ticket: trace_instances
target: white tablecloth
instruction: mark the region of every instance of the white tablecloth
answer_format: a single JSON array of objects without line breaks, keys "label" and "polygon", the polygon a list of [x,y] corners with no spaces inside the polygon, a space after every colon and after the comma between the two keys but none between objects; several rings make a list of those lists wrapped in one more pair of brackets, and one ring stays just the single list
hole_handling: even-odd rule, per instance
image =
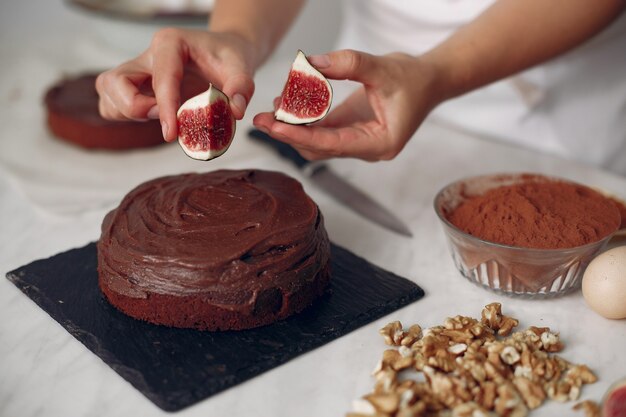
[{"label": "white tablecloth", "polygon": [[[60,1],[16,2],[0,5],[0,219],[0,270],[2,274],[31,261],[97,240],[102,217],[135,184],[161,175],[226,168],[257,168],[281,170],[299,179],[321,207],[331,239],[376,264],[415,281],[426,290],[426,298],[260,376],[178,413],[182,416],[246,416],[341,415],[350,409],[352,400],[370,391],[373,383],[370,373],[385,347],[376,330],[392,319],[429,326],[441,323],[445,317],[457,314],[478,315],[483,305],[493,301],[503,302],[505,312],[521,319],[521,326],[540,325],[559,331],[567,347],[563,354],[570,361],[590,364],[601,380],[583,389],[583,397],[599,400],[611,382],[626,375],[626,321],[608,321],[588,310],[579,292],[554,300],[531,301],[505,298],[471,285],[455,270],[431,203],[435,194],[443,185],[464,176],[506,171],[530,171],[561,176],[606,189],[626,199],[626,179],[584,166],[476,138],[428,121],[395,161],[374,164],[351,160],[332,160],[333,169],[392,209],[410,225],[414,238],[401,237],[368,222],[331,199],[286,162],[245,137],[253,115],[270,107],[271,100],[280,90],[290,60],[282,55],[270,62],[257,76],[257,93],[228,153],[208,164],[187,159],[176,144],[123,153],[85,151],[53,139],[46,129],[42,97],[44,89],[63,74],[108,67],[129,57],[142,44],[116,47],[114,36],[106,40],[107,23],[97,24],[82,14],[65,9]],[[6,280],[0,278],[0,416],[166,416]],[[538,416],[570,415],[570,406],[550,403],[534,414]]]}]

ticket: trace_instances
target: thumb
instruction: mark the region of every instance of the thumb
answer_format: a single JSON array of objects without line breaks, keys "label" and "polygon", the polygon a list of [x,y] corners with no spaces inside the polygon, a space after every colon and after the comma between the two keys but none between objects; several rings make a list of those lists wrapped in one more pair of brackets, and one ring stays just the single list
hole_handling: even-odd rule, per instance
[{"label": "thumb", "polygon": [[241,120],[245,113],[248,104],[254,92],[255,87],[253,80],[250,75],[243,73],[238,73],[227,78],[223,85],[223,93],[230,98],[231,109],[236,119]]},{"label": "thumb", "polygon": [[339,50],[323,55],[312,55],[307,58],[311,64],[319,70],[325,76],[332,79],[345,79],[359,82],[365,84],[373,84],[377,79],[379,70],[378,57],[364,52],[353,50]]}]

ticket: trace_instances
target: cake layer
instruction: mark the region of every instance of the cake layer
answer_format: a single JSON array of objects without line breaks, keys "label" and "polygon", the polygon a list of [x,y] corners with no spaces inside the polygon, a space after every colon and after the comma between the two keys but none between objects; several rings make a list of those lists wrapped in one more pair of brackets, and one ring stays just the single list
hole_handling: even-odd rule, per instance
[{"label": "cake layer", "polygon": [[[318,207],[305,193],[300,183],[280,173],[256,170],[221,170],[203,174],[187,174],[160,178],[140,185],[129,193],[115,210],[111,211],[103,221],[101,238],[98,245],[100,287],[109,300],[121,310],[135,317],[172,326],[206,328],[240,328],[263,324],[299,311],[319,296],[328,281],[329,242]],[[215,319],[221,314],[228,317],[223,320]]]}]

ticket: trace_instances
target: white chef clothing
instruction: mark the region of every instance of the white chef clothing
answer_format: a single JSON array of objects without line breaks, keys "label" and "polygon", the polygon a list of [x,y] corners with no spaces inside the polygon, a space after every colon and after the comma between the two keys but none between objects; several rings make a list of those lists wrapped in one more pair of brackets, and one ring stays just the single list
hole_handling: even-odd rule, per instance
[{"label": "white chef clothing", "polygon": [[[483,136],[506,141],[605,168],[626,176],[626,12],[617,20],[595,37],[571,51],[544,64],[506,80],[500,81],[443,104],[433,112],[432,117]],[[399,51],[417,55],[427,51],[444,40],[458,28],[472,20],[492,4],[495,0],[344,0],[344,23],[338,42],[338,48],[351,48],[377,54]]]}]

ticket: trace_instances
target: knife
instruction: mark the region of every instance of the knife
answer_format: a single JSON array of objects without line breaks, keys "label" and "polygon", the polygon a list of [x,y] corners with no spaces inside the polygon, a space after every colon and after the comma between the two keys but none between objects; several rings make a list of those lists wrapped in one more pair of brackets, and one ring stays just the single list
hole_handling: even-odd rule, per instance
[{"label": "knife", "polygon": [[250,137],[272,148],[299,168],[301,172],[312,180],[321,188],[341,203],[359,214],[363,217],[404,236],[413,237],[412,232],[397,216],[364,193],[334,173],[326,163],[306,160],[291,146],[275,139],[260,130],[252,129],[248,132]]}]

